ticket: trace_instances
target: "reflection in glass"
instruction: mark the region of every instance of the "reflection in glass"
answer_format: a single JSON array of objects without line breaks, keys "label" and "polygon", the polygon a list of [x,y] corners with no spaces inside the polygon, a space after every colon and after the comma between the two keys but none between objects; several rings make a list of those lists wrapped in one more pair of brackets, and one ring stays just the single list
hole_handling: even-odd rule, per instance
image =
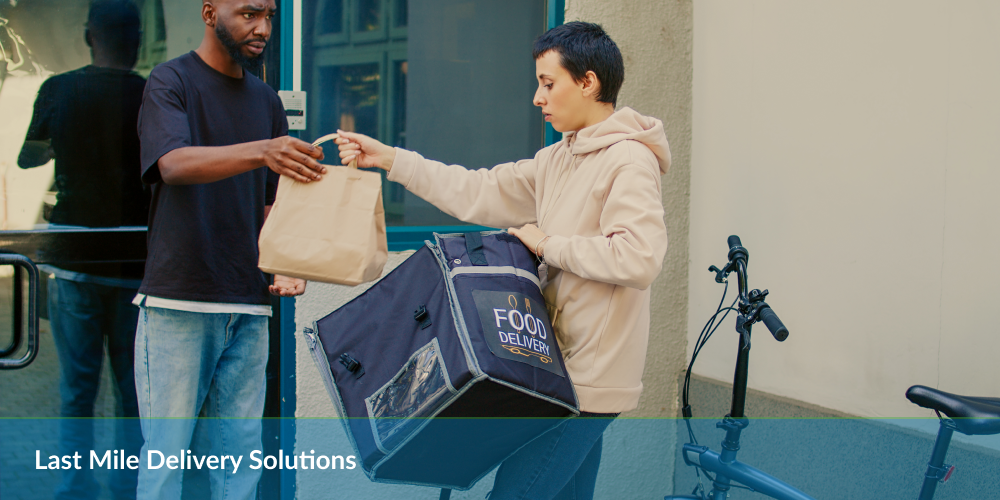
[{"label": "reflection in glass", "polygon": [[374,137],[378,136],[378,118],[380,73],[378,63],[326,67],[320,69],[320,86],[329,92],[324,96],[324,108],[321,112],[322,130],[341,130],[357,132]]},{"label": "reflection in glass", "polygon": [[406,27],[408,22],[408,0],[393,0],[395,5],[394,10],[394,19],[393,23],[396,28]]},{"label": "reflection in glass", "polygon": [[[133,71],[139,60],[148,69],[165,58],[167,31],[162,0],[145,0],[141,2],[52,0],[41,2],[0,2],[0,199],[0,217],[5,229],[56,229],[67,226],[101,227],[145,225],[148,215],[148,193],[140,181],[136,121],[145,80]],[[136,420],[101,422],[89,417],[138,416],[133,374],[134,338],[138,311],[131,303],[142,276],[142,262],[84,263],[77,259],[41,259],[40,269],[45,277],[42,309],[47,310],[48,321],[40,322],[42,348],[31,367],[3,374],[0,395],[20,394],[22,399],[0,406],[0,416],[37,417],[65,417],[53,422],[59,431],[32,437],[34,448],[49,454],[89,456],[89,450],[114,449],[137,455],[142,438]],[[48,489],[47,497],[96,498],[101,492],[101,481],[114,498],[135,498],[135,471],[127,469],[96,475],[88,468],[52,472],[50,476],[30,476],[34,488]],[[26,491],[28,476],[20,478],[0,475],[0,492]],[[7,438],[0,429],[0,443]]]},{"label": "reflection in glass", "polygon": [[[392,87],[389,101],[390,107],[390,138],[387,143],[395,147],[406,148],[406,91],[408,64],[406,60],[392,62]],[[387,223],[393,225],[402,225],[405,220],[405,208],[404,203],[406,195],[406,189],[401,184],[385,181],[383,185],[383,199]]]},{"label": "reflection in glass", "polygon": [[357,0],[357,24],[355,30],[361,32],[366,32],[375,31],[379,29],[381,25],[382,9],[381,0]]},{"label": "reflection in glass", "polygon": [[166,40],[166,30],[162,0],[152,0],[153,16],[152,25],[154,28],[152,36],[152,41],[162,42]]},{"label": "reflection in glass", "polygon": [[[340,128],[360,132],[393,146],[415,150],[432,159],[478,168],[534,156],[543,142],[543,118],[531,101],[535,89],[534,62],[531,56],[532,42],[544,28],[545,3],[534,0],[421,0],[316,0],[303,2],[303,17],[317,21],[303,24],[302,49],[302,88],[309,93],[309,121],[304,137],[314,139]],[[387,224],[417,226],[462,224],[393,182],[383,183],[383,199]],[[326,30],[343,21],[344,32],[332,38]],[[326,20],[335,4],[343,18]]]},{"label": "reflection in glass", "polygon": [[393,78],[392,121],[392,132],[389,144],[396,147],[406,148],[406,135],[405,131],[406,117],[406,81],[408,66],[407,61],[395,61],[393,65]]},{"label": "reflection in glass", "polygon": [[343,32],[343,22],[344,4],[343,0],[324,0],[319,9],[320,13],[318,34],[338,34]]}]

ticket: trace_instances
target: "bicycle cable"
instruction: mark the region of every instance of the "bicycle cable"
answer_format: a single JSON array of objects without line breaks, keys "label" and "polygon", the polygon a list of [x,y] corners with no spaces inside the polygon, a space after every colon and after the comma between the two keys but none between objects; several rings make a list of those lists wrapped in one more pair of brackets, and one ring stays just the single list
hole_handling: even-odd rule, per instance
[{"label": "bicycle cable", "polygon": [[[737,311],[734,307],[739,299],[738,296],[729,307],[723,307],[728,291],[728,281],[725,281],[725,288],[716,312],[710,317],[697,338],[685,376],[682,392],[682,412],[688,432],[690,442],[695,445],[699,444],[691,426],[690,420],[692,413],[689,400],[691,372],[696,359],[701,350],[731,311]],[[694,466],[699,486],[691,493],[704,497],[705,487],[702,481],[701,475],[703,472],[708,480],[714,482],[715,478],[707,471],[698,466]],[[753,490],[742,485],[733,484],[732,487],[743,488]],[[725,312],[722,317],[718,318],[723,311]]]},{"label": "bicycle cable", "polygon": [[[707,343],[709,339],[722,323],[728,315],[730,311],[737,311],[734,307],[739,299],[738,296],[729,307],[723,307],[725,299],[728,293],[728,281],[726,281],[724,291],[716,312],[710,317],[697,338],[688,367],[686,371],[682,391],[682,415],[687,419],[692,417],[691,409],[689,400],[690,390],[690,380],[693,366],[701,350]],[[715,321],[724,310],[725,313],[716,325]],[[694,444],[698,444],[695,440]]]},{"label": "bicycle cable", "polygon": [[[706,345],[708,340],[721,324],[730,311],[739,311],[732,306],[722,308],[721,303],[719,308],[703,329],[696,343],[696,347],[692,355],[692,360],[689,365],[685,378],[684,385],[682,392],[682,400],[683,404],[682,413],[684,417],[691,443],[697,445],[698,443],[690,424],[690,419],[692,416],[691,406],[689,401],[691,369],[698,354],[702,348]],[[725,313],[718,323],[714,325],[714,321],[723,310]],[[736,301],[732,304],[735,305]]]}]

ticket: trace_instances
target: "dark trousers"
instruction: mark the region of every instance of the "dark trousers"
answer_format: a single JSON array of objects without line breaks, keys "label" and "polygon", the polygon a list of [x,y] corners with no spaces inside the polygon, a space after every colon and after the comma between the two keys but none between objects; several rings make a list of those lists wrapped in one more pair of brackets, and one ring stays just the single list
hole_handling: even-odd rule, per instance
[{"label": "dark trousers", "polygon": [[[60,451],[63,455],[77,453],[86,458],[94,447],[94,406],[98,393],[105,348],[110,362],[117,416],[126,418],[118,420],[115,427],[115,449],[124,449],[128,455],[138,455],[142,440],[138,420],[138,412],[133,369],[134,341],[138,308],[130,303],[137,290],[53,278],[48,281],[49,314],[50,324],[60,363],[60,394],[61,398]],[[65,470],[55,495],[57,499],[93,499],[98,497],[100,489],[89,467]],[[135,499],[137,471],[114,469],[111,474],[109,487],[115,499]]]},{"label": "dark trousers", "polygon": [[580,417],[570,419],[530,442],[502,463],[496,475],[493,490],[489,496],[490,500],[526,499],[537,500],[592,500],[601,457],[603,432],[618,414],[598,414],[582,412]]}]

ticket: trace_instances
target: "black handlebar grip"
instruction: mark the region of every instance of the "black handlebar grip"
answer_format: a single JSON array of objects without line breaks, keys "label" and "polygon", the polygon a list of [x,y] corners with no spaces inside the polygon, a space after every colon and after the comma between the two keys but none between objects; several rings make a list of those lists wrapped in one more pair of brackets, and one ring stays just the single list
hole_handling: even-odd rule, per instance
[{"label": "black handlebar grip", "polygon": [[760,317],[769,330],[777,341],[781,342],[787,338],[789,333],[788,330],[782,322],[770,307],[764,307],[760,313]]},{"label": "black handlebar grip", "polygon": [[732,235],[728,237],[728,245],[731,250],[742,246],[740,239],[737,235]]},{"label": "black handlebar grip", "polygon": [[728,239],[729,250],[728,254],[728,258],[731,262],[735,259],[741,259],[746,264],[748,257],[748,253],[742,245],[739,237],[735,235],[731,235]]}]

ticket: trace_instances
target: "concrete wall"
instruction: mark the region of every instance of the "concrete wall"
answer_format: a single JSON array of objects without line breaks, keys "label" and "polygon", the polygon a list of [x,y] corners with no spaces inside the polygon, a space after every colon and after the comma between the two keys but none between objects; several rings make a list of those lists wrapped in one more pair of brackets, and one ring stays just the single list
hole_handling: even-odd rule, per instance
[{"label": "concrete wall", "polygon": [[566,21],[579,20],[601,24],[620,47],[625,61],[626,77],[617,105],[631,107],[641,113],[657,117],[663,121],[671,148],[673,162],[670,171],[662,178],[662,191],[669,241],[669,245],[662,272],[653,285],[650,342],[643,379],[644,389],[639,408],[628,415],[639,417],[671,417],[677,414],[677,373],[685,367],[684,355],[687,331],[690,187],[691,172],[692,90],[692,3],[688,0],[647,1],[643,0],[566,0]]},{"label": "concrete wall", "polygon": [[[860,416],[893,417],[933,415],[904,400],[909,385],[922,384],[964,394],[1000,395],[1000,366],[994,360],[1000,344],[991,312],[1000,295],[995,285],[1000,273],[990,262],[1000,242],[1000,223],[991,194],[1000,182],[1000,119],[1000,65],[1000,5],[974,1],[937,2],[887,1],[800,2],[771,0],[739,2],[697,1],[694,10],[694,98],[691,203],[689,350],[706,319],[714,312],[722,290],[705,268],[726,262],[726,236],[738,233],[750,252],[750,286],[772,290],[768,300],[792,332],[787,341],[778,345],[762,326],[755,331],[750,374],[751,388]],[[694,373],[719,380],[731,380],[737,343],[730,319],[700,356]]]}]

